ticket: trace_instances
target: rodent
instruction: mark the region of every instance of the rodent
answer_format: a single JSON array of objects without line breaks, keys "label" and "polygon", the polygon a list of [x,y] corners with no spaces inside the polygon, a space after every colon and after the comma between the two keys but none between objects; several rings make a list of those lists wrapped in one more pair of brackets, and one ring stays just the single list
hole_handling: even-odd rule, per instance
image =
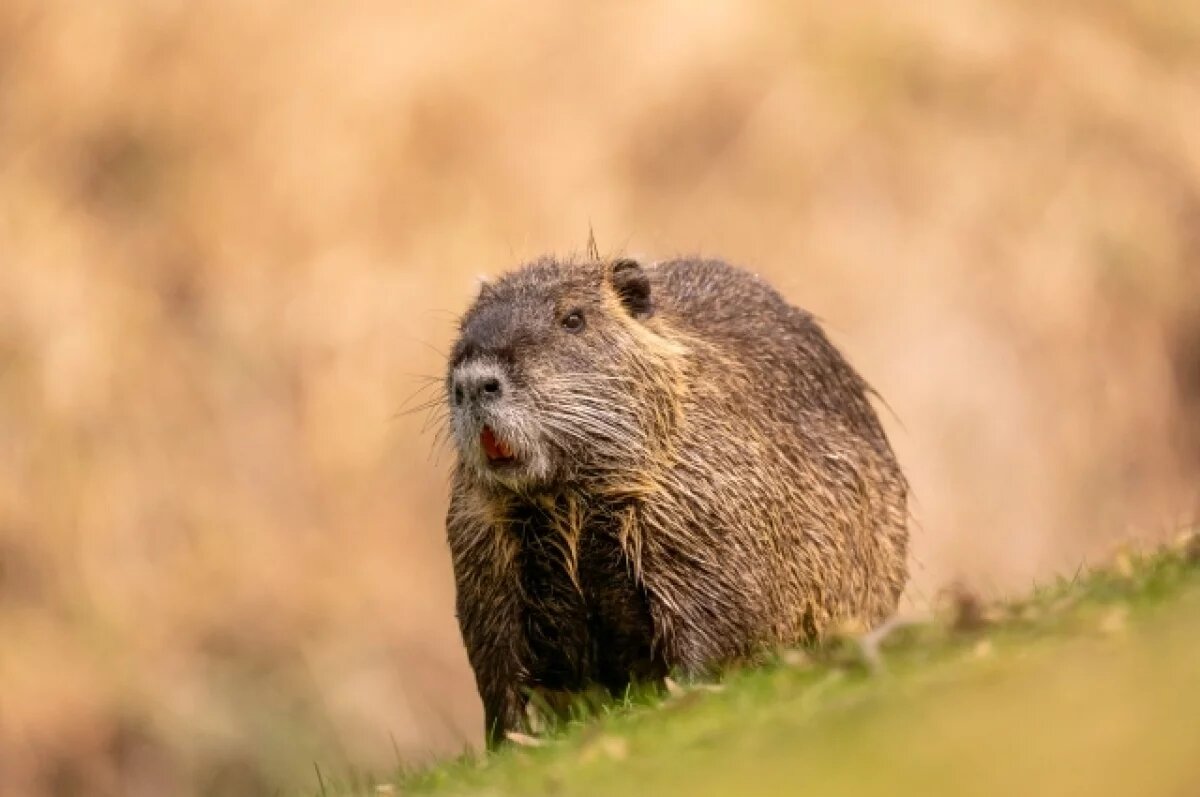
[{"label": "rodent", "polygon": [[447,522],[460,628],[481,696],[489,746],[524,726],[526,700],[533,690],[572,692],[599,685],[618,695],[631,681],[655,681],[672,671],[698,676],[778,646],[812,643],[839,622],[875,625],[893,613],[907,577],[907,484],[869,398],[872,390],[828,340],[812,314],[792,306],[759,277],[717,260],[674,260],[652,264],[631,258],[574,262],[543,258],[485,285],[461,322],[446,376],[450,431],[457,451]]}]

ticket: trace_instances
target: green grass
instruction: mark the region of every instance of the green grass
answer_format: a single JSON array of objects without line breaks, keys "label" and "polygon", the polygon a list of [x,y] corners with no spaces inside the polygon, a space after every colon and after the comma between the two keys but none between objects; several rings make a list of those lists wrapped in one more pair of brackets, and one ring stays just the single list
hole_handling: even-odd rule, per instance
[{"label": "green grass", "polygon": [[984,608],[960,598],[935,620],[899,627],[883,638],[875,656],[864,640],[844,638],[811,653],[785,655],[764,667],[728,673],[718,689],[685,687],[662,699],[613,705],[549,734],[541,747],[512,746],[491,756],[467,757],[419,772],[397,774],[384,782],[325,787],[330,794],[606,795],[610,794],[757,795],[977,794],[982,795],[1200,795],[1200,550],[1194,543],[1146,556],[1122,556],[1112,566],[1038,589],[1025,600]]}]

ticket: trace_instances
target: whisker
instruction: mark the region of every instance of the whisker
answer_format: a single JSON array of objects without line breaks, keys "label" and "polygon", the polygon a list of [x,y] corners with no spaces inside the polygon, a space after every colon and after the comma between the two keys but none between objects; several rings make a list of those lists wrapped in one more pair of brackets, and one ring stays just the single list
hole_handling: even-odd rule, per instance
[{"label": "whisker", "polygon": [[445,409],[444,400],[439,396],[438,398],[429,399],[411,407],[399,411],[393,415],[393,418],[407,417],[423,411],[439,408]]},{"label": "whisker", "polygon": [[449,419],[448,414],[440,414],[437,412],[433,412],[428,415],[421,428],[421,433],[424,434],[432,427],[436,425],[446,426]]},{"label": "whisker", "polygon": [[402,412],[414,401],[423,398],[423,394],[427,393],[430,390],[439,387],[439,381],[430,380],[425,384],[418,386],[400,405],[397,412]]}]

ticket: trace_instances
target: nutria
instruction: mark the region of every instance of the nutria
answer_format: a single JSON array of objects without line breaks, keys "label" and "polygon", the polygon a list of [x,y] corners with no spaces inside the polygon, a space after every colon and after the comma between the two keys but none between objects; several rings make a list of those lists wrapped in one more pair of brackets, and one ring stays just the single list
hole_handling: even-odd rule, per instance
[{"label": "nutria", "polygon": [[790,305],[762,279],[717,260],[677,260],[650,265],[625,259],[568,263],[544,258],[486,285],[461,322],[446,379],[450,425],[457,452],[447,529],[456,580],[458,619],[483,702],[489,745],[524,725],[526,699],[536,690],[573,692],[597,685],[617,694],[633,680],[654,681],[675,669],[691,676],[755,657],[773,646],[811,643],[839,622],[876,624],[893,612],[906,578],[906,483],[868,397],[871,389],[835,349],[811,315]]}]

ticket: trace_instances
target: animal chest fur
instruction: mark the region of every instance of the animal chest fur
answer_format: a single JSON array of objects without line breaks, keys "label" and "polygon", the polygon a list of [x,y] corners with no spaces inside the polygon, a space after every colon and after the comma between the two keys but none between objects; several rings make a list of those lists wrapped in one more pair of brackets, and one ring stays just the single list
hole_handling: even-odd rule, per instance
[{"label": "animal chest fur", "polygon": [[532,686],[553,690],[577,691],[595,683],[619,694],[632,679],[649,680],[665,674],[654,648],[654,629],[644,588],[635,579],[634,570],[619,543],[614,524],[602,513],[571,520],[567,513],[528,505],[517,508],[510,527],[520,540],[519,571],[525,641],[530,654],[529,669]]}]

